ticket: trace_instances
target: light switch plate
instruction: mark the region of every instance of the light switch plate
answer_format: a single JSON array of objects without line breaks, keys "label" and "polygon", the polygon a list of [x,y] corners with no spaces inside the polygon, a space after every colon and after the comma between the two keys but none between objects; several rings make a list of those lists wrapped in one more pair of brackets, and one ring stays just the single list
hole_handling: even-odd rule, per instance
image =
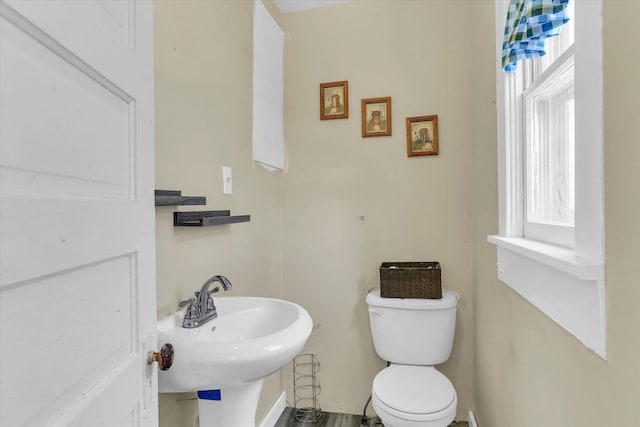
[{"label": "light switch plate", "polygon": [[222,170],[223,178],[223,194],[232,194],[232,171],[231,167],[229,167],[223,166]]}]

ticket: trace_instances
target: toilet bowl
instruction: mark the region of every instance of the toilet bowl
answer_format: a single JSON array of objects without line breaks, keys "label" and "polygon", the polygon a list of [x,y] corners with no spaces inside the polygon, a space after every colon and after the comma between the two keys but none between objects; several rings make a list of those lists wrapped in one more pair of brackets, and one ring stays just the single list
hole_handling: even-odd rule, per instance
[{"label": "toilet bowl", "polygon": [[369,307],[369,317],[375,350],[382,359],[389,362],[389,366],[378,373],[374,379],[372,387],[372,406],[386,427],[446,427],[455,419],[457,404],[457,394],[450,380],[433,366],[446,362],[450,356],[453,344],[458,294],[445,290],[441,299],[416,299],[382,298],[378,290],[374,290],[367,295],[366,301]]},{"label": "toilet bowl", "polygon": [[447,427],[455,417],[457,404],[457,396],[454,388],[450,381],[433,367],[404,365],[392,365],[379,372],[374,379],[372,391],[372,406],[386,427]]}]

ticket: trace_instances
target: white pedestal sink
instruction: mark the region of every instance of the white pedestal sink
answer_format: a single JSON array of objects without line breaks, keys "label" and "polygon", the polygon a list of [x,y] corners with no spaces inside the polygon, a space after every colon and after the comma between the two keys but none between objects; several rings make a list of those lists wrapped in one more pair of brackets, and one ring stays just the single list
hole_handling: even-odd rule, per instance
[{"label": "white pedestal sink", "polygon": [[200,427],[222,426],[227,427],[255,427],[254,420],[263,379],[281,368],[301,351],[312,330],[312,320],[305,309],[294,303],[284,300],[254,297],[217,297],[215,301],[218,317],[197,328],[191,329],[183,328],[182,323],[186,308],[159,320],[157,328],[159,345],[169,342],[174,345],[175,357],[173,365],[169,370],[159,372],[159,393],[199,391]]}]

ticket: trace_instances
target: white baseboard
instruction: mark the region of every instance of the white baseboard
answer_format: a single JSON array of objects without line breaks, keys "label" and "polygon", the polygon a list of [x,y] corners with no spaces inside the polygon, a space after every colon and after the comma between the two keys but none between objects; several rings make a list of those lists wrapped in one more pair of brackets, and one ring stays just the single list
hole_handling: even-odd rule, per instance
[{"label": "white baseboard", "polygon": [[284,411],[286,407],[286,393],[287,392],[283,391],[274,403],[271,408],[266,415],[263,420],[259,425],[259,427],[274,427],[280,417]]},{"label": "white baseboard", "polygon": [[468,419],[469,427],[478,427],[478,425],[474,415],[473,411],[469,411],[468,414]]}]

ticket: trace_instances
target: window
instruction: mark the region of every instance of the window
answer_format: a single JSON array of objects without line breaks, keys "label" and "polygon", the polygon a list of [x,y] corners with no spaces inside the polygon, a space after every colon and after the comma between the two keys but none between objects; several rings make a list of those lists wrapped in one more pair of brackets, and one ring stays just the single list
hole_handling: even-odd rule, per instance
[{"label": "window", "polygon": [[[605,335],[604,266],[602,62],[602,0],[571,0],[569,10],[571,21],[562,27],[561,35],[547,40],[546,55],[536,59],[519,61],[516,73],[505,74],[497,65],[497,81],[500,224],[499,235],[487,237],[498,247],[498,277],[603,358],[606,354]],[[496,0],[496,47],[500,59],[508,0]]]},{"label": "window", "polygon": [[523,114],[523,134],[519,137],[524,143],[524,210],[525,214],[523,233],[525,237],[569,247],[575,247],[575,115],[574,54],[573,50],[574,32],[574,10],[573,3],[569,3],[568,10],[570,21],[561,27],[561,34],[547,40],[547,55],[537,58],[528,60],[520,67],[516,78],[523,79],[521,99]]}]

